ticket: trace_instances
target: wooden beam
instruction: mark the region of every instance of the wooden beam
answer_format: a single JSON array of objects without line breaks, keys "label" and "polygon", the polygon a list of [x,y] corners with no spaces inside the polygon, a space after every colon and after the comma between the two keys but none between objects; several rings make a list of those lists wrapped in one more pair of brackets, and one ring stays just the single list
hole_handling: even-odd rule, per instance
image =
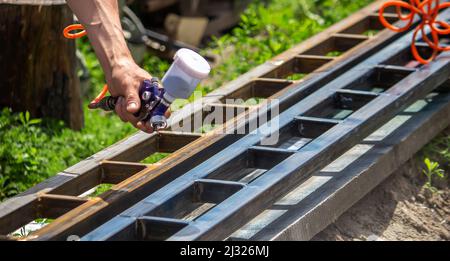
[{"label": "wooden beam", "polygon": [[113,184],[117,184],[132,176],[148,167],[148,165],[139,163],[122,162],[114,161],[103,161],[101,164],[101,183]]},{"label": "wooden beam", "polygon": [[88,201],[89,200],[72,196],[49,194],[40,195],[37,201],[37,216],[40,218],[48,218],[55,219],[73,209],[79,206]]},{"label": "wooden beam", "polygon": [[243,86],[239,89],[229,94],[222,98],[223,103],[228,99],[234,99],[232,100],[240,99],[244,101],[253,98],[267,98],[279,92],[293,83],[292,81],[286,80],[279,80],[263,78],[258,78]]},{"label": "wooden beam", "polygon": [[159,134],[159,139],[158,150],[159,152],[168,153],[172,153],[186,146],[201,137],[201,134],[197,133],[184,133],[178,132],[160,131]]},{"label": "wooden beam", "polygon": [[36,212],[37,206],[37,198],[36,194],[29,194],[16,199],[15,201],[16,205],[2,204],[2,207],[0,209],[1,216],[0,221],[0,235],[6,235],[12,232],[26,224],[37,218]]},{"label": "wooden beam", "polygon": [[338,52],[345,52],[360,44],[368,39],[368,37],[362,35],[340,34],[337,33],[332,35],[329,39],[318,45],[311,48],[302,54],[325,56],[331,52],[337,51]]}]

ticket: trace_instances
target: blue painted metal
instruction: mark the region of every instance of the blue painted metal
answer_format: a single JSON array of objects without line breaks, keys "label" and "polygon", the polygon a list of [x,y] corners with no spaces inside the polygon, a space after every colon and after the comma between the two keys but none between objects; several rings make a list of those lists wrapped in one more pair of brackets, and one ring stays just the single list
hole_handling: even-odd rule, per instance
[{"label": "blue painted metal", "polygon": [[[422,97],[447,80],[450,74],[450,56],[442,53],[436,61],[417,70],[384,92],[376,95],[366,95],[374,98],[361,108],[306,145],[217,205],[170,237],[169,240],[192,240],[223,239],[249,220],[259,211],[267,207],[281,195],[313,173],[356,144],[368,134],[417,99]],[[406,68],[386,67],[383,63],[410,46],[411,33],[403,37],[336,79],[288,109],[270,122],[258,128],[258,132],[246,136],[149,196],[132,207],[82,238],[82,240],[107,240],[116,238],[121,232],[135,223],[137,218],[144,216],[151,216],[152,212],[168,203],[195,184],[199,179],[206,179],[225,166],[232,164],[236,158],[248,152],[249,148],[258,151],[257,145],[270,133],[290,124],[299,116],[312,116],[308,113],[318,107],[325,101],[333,98],[335,94],[344,88],[349,88],[355,81],[379,68],[383,68],[393,72],[406,71],[411,70]],[[272,121],[278,121],[280,126],[271,125]],[[449,18],[450,12],[446,12],[442,15]],[[358,95],[365,95],[360,91]]]}]

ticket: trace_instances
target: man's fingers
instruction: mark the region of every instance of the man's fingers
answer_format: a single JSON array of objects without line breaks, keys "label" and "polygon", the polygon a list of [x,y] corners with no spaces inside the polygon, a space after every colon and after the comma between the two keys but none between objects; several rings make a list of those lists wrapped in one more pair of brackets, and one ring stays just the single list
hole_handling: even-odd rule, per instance
[{"label": "man's fingers", "polygon": [[137,127],[138,120],[133,114],[128,112],[127,110],[126,101],[123,97],[119,97],[117,102],[116,104],[115,111],[116,113],[120,118],[123,122],[130,122],[133,126]]},{"label": "man's fingers", "polygon": [[165,116],[167,119],[171,116],[171,112],[170,108],[165,112]]},{"label": "man's fingers", "polygon": [[147,133],[152,133],[153,131],[153,130],[150,125],[145,123],[141,121],[139,122],[138,122],[136,127],[143,131]]},{"label": "man's fingers", "polygon": [[116,113],[123,122],[127,122],[126,112],[123,111],[124,105],[124,101],[123,97],[119,97],[116,104],[115,109],[115,111]]},{"label": "man's fingers", "polygon": [[132,88],[128,88],[127,90],[126,97],[126,110],[130,113],[135,113],[139,111],[140,107],[140,101],[137,89]]},{"label": "man's fingers", "polygon": [[151,126],[150,122],[146,122],[148,123],[145,123],[146,132],[149,133],[153,133],[154,131],[154,130]]},{"label": "man's fingers", "polygon": [[140,129],[140,130],[145,132],[147,131],[145,126],[143,122],[141,121],[140,121],[136,124],[136,128]]}]

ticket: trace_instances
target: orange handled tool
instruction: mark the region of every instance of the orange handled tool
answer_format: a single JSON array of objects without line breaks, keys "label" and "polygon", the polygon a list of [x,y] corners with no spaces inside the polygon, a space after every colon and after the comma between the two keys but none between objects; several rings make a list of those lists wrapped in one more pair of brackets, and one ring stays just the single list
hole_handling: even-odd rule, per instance
[{"label": "orange handled tool", "polygon": [[[409,3],[402,1],[388,1],[382,5],[379,11],[379,19],[384,26],[389,29],[396,32],[403,32],[409,29],[412,24],[416,14],[421,16],[421,22],[415,29],[411,46],[411,50],[414,57],[417,61],[423,64],[426,64],[435,59],[438,53],[444,51],[450,51],[450,46],[442,47],[440,45],[440,36],[443,35],[450,34],[450,25],[445,22],[436,20],[438,15],[441,10],[450,6],[450,2],[440,3],[440,0],[410,0]],[[388,22],[383,15],[386,8],[395,7],[397,15],[399,19],[406,22],[406,25],[402,27],[396,27]],[[427,59],[423,58],[421,54],[419,53],[416,45],[417,37],[420,31],[423,39],[433,51],[432,55]],[[431,35],[432,39],[431,40],[424,30],[428,27],[431,31]]]}]

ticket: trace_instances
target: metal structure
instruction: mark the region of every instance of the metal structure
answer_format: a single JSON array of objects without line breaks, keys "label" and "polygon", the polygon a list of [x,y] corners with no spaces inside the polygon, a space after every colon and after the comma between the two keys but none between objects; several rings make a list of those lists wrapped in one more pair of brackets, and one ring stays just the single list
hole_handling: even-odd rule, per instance
[{"label": "metal structure", "polygon": [[[408,49],[410,35],[402,37],[384,30],[372,37],[364,35],[367,30],[382,30],[375,11],[382,1],[378,1],[312,38],[258,67],[203,98],[203,102],[194,102],[173,115],[171,127],[183,121],[185,125],[197,117],[202,119],[209,115],[202,109],[207,107],[211,113],[216,109],[226,106],[234,110],[243,109],[242,113],[219,128],[237,128],[252,126],[257,118],[250,115],[260,106],[225,105],[218,103],[228,98],[243,98],[260,97],[279,100],[281,115],[271,121],[279,120],[281,129],[281,141],[274,146],[263,146],[259,144],[264,137],[261,133],[245,135],[219,134],[215,131],[204,135],[195,132],[183,133],[168,131],[150,135],[138,133],[96,154],[22,194],[0,205],[0,234],[6,235],[37,218],[54,218],[53,222],[23,239],[30,240],[66,240],[69,235],[78,235],[84,240],[111,240],[115,239],[144,240],[160,239],[179,240],[230,239],[308,239],[369,191],[387,175],[363,179],[363,187],[356,194],[352,177],[366,177],[383,158],[378,153],[368,157],[375,163],[360,171],[340,176],[338,180],[316,189],[307,186],[314,174],[340,156],[409,105],[440,86],[446,87],[450,71],[449,58],[444,55],[428,66],[412,68],[405,66],[411,59]],[[412,128],[395,130],[399,137],[407,137],[390,147],[412,146],[415,150],[448,124],[446,120],[427,129],[422,125],[447,111],[447,94],[441,94],[430,103],[431,109],[414,114]],[[274,206],[288,194],[306,186],[314,194],[321,190],[321,197],[310,199],[309,204],[299,206],[269,226],[250,236],[243,236],[243,232],[257,222],[272,223],[258,216]],[[110,190],[95,198],[78,197],[84,192],[102,183],[117,184]],[[171,152],[170,156],[153,165],[137,163],[155,152]],[[295,73],[309,74],[300,81],[285,80],[286,76]],[[339,58],[326,56],[331,50],[344,52]],[[417,144],[410,140],[418,133],[424,134]],[[396,20],[396,14],[386,13],[387,19]],[[259,115],[270,113],[271,106],[266,110],[258,110]],[[272,131],[269,122],[259,128]],[[420,51],[429,52],[424,44]],[[339,198],[326,195],[345,195]],[[359,165],[370,164],[369,159]],[[443,13],[444,18],[450,17],[448,13]],[[302,233],[287,232],[293,229]]]}]

